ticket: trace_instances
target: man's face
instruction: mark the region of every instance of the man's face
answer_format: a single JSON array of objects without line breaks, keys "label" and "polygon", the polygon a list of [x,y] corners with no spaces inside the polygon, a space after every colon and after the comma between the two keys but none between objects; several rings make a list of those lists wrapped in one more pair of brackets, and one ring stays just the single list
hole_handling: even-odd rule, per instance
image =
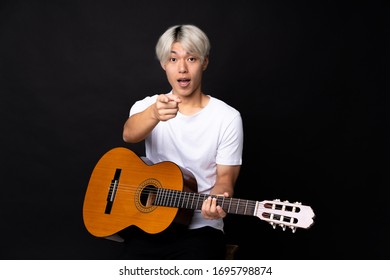
[{"label": "man's face", "polygon": [[174,93],[182,97],[187,97],[201,90],[201,84],[203,71],[207,68],[208,61],[207,57],[202,64],[200,57],[197,56],[188,52],[182,47],[181,43],[176,42],[172,46],[171,53],[168,61],[164,64],[161,65],[166,72],[166,74],[169,82],[172,87]]}]

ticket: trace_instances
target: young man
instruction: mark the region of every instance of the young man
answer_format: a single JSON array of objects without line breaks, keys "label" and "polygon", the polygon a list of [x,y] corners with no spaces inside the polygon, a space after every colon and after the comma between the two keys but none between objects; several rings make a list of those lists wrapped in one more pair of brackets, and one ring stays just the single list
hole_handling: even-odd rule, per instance
[{"label": "young man", "polygon": [[234,186],[238,177],[242,160],[243,138],[243,129],[241,115],[236,109],[202,91],[202,76],[209,63],[210,42],[205,33],[194,25],[177,25],[169,28],[159,39],[156,46],[156,54],[172,88],[170,92],[147,97],[136,102],[131,108],[129,117],[124,125],[123,138],[125,142],[134,143],[145,140],[146,157],[154,163],[170,161],[192,172],[197,182],[198,192],[211,195],[203,202],[201,211],[196,209],[188,227],[174,223],[161,233],[153,234],[145,233],[136,228],[129,229],[125,244],[126,249],[123,257],[130,259],[223,259],[225,254],[224,227],[223,219],[227,215],[216,202],[215,196],[222,195],[228,197],[233,196]]}]

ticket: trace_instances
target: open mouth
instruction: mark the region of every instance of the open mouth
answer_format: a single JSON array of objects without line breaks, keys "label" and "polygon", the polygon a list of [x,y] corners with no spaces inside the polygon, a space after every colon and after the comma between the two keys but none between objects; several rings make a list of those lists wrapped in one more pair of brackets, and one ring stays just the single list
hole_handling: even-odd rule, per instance
[{"label": "open mouth", "polygon": [[189,85],[190,81],[190,79],[189,79],[183,78],[185,79],[179,79],[177,80],[179,84],[181,87],[185,87]]}]

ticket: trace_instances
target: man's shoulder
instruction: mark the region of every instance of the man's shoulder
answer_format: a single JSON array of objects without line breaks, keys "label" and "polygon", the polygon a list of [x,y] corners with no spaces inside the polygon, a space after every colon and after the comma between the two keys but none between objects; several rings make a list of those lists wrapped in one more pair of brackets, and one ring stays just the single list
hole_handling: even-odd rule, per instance
[{"label": "man's shoulder", "polygon": [[211,96],[210,97],[210,105],[213,106],[217,107],[220,110],[224,110],[233,114],[240,114],[238,110],[231,105],[227,103],[227,102],[215,97]]}]

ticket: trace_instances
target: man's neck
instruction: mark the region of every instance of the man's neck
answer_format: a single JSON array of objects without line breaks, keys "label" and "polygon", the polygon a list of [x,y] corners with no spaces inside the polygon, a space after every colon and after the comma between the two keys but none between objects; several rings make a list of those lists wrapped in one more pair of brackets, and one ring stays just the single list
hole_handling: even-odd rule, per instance
[{"label": "man's neck", "polygon": [[208,104],[210,97],[202,93],[199,93],[199,94],[188,97],[185,98],[181,97],[182,101],[179,105],[179,112],[185,115],[192,115],[200,111],[201,110]]}]

